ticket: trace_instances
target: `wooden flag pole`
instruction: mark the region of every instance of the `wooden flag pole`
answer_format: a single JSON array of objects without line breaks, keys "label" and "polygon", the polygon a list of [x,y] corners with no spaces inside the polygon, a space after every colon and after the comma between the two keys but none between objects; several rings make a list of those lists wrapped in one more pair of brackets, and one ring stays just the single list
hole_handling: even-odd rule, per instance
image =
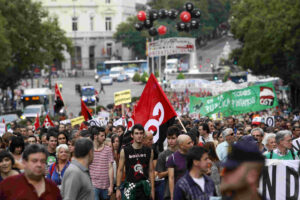
[{"label": "wooden flag pole", "polygon": [[177,120],[178,119],[180,123],[183,128],[184,132],[187,133],[187,131],[182,122],[180,118],[177,116]]}]

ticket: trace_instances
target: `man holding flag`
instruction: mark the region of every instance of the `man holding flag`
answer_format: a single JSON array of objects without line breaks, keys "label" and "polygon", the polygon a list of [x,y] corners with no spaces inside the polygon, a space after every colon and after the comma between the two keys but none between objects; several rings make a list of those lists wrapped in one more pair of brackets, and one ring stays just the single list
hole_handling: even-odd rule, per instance
[{"label": "man holding flag", "polygon": [[54,109],[55,113],[59,113],[60,111],[64,106],[64,102],[59,88],[57,82],[55,85],[55,102]]}]

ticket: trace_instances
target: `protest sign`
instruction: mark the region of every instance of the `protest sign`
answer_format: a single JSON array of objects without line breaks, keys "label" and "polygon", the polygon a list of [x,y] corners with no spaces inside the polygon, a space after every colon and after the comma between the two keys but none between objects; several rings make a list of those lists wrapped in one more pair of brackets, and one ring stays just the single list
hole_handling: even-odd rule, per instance
[{"label": "protest sign", "polygon": [[266,165],[263,170],[262,175],[260,180],[259,191],[264,198],[265,199],[275,200],[292,199],[299,200],[300,196],[299,192],[300,192],[299,184],[300,180],[299,175],[300,160],[267,160]]},{"label": "protest sign", "polygon": [[190,96],[190,113],[199,113],[204,116],[210,116],[215,113],[222,113],[223,117],[257,111],[264,110],[270,108],[277,107],[278,103],[274,87],[272,83],[265,83],[258,85],[252,86],[242,89],[229,91],[213,97],[206,97],[202,98],[200,97]]},{"label": "protest sign", "polygon": [[107,124],[107,120],[99,118],[95,118],[88,121],[88,122],[90,126],[96,126],[100,127],[108,125]]},{"label": "protest sign", "polygon": [[292,142],[292,145],[295,150],[296,151],[300,151],[300,138],[296,139],[295,138]]},{"label": "protest sign", "polygon": [[100,111],[102,112],[98,112],[98,117],[108,120],[109,120],[110,116],[110,113],[106,111]]},{"label": "protest sign", "polygon": [[72,126],[79,125],[83,122],[85,121],[84,116],[82,116],[75,118],[71,119],[71,124]]},{"label": "protest sign", "polygon": [[195,52],[196,48],[195,43],[195,38],[173,37],[175,38],[168,38],[156,40],[152,42],[149,42],[148,47],[148,55],[149,57],[162,56],[168,55],[183,54],[188,54],[194,52]]},{"label": "protest sign", "polygon": [[114,103],[116,106],[119,105],[127,103],[130,103],[131,101],[131,90],[123,90],[125,91],[115,92],[114,95]]},{"label": "protest sign", "polygon": [[64,124],[64,125],[72,123],[71,122],[71,120],[69,119],[65,120],[63,120],[58,123],[63,124]]},{"label": "protest sign", "polygon": [[123,123],[123,119],[121,118],[117,120],[113,123],[113,126],[116,126],[121,125],[125,127],[127,127],[127,124],[125,119],[124,121],[124,125]]}]

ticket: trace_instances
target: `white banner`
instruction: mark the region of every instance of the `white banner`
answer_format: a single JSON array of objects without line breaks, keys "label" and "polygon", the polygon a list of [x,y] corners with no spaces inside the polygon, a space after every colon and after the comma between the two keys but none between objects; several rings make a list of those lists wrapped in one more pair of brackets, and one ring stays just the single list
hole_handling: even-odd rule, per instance
[{"label": "white banner", "polygon": [[283,200],[287,199],[294,200],[300,200],[300,187],[299,182],[300,184],[299,174],[300,160],[270,160],[268,159],[266,163],[266,167],[264,168],[260,182],[259,190],[261,195],[266,199],[275,200]]},{"label": "white banner", "polygon": [[195,47],[195,38],[190,38],[178,37],[176,38],[171,38],[161,39],[151,42],[149,42],[148,49],[148,55],[149,57],[162,56],[168,55],[183,54],[187,54],[195,52],[196,48]]},{"label": "white banner", "polygon": [[99,118],[94,118],[88,121],[88,122],[90,126],[95,126],[102,127],[107,125],[107,120]]}]

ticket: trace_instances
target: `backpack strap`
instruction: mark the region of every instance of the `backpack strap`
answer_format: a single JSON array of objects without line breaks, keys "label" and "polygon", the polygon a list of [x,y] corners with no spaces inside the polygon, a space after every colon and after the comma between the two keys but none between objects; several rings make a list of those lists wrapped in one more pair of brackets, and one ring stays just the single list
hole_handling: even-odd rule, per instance
[{"label": "backpack strap", "polygon": [[50,176],[51,178],[54,171],[56,164],[56,162],[52,164],[50,172]]}]

